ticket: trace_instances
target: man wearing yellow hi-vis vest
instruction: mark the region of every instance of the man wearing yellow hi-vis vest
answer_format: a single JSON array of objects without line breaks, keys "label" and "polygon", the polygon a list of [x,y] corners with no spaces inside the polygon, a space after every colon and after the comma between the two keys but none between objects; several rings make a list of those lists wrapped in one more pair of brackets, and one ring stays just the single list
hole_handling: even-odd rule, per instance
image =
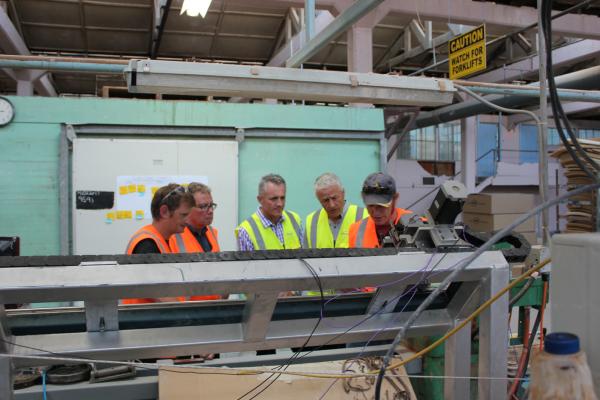
[{"label": "man wearing yellow hi-vis vest", "polygon": [[345,192],[340,180],[334,173],[324,173],[316,179],[314,186],[316,196],[322,206],[322,208],[308,215],[305,221],[305,226],[304,245],[308,248],[349,248],[349,227],[354,223],[368,216],[367,210],[356,205],[350,204],[346,204],[345,197]]},{"label": "man wearing yellow hi-vis vest", "polygon": [[235,231],[239,251],[298,249],[302,247],[302,237],[301,220],[297,213],[284,210],[285,206],[286,185],[285,181],[280,175],[270,174],[263,177],[259,184],[257,199],[260,205],[256,212],[238,226]]}]

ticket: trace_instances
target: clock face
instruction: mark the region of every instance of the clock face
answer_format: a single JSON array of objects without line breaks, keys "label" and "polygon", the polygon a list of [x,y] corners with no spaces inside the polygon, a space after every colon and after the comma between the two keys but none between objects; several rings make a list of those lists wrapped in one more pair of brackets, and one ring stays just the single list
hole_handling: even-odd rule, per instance
[{"label": "clock face", "polygon": [[0,126],[3,126],[9,123],[13,119],[14,115],[14,109],[12,105],[7,99],[3,98],[0,97]]}]

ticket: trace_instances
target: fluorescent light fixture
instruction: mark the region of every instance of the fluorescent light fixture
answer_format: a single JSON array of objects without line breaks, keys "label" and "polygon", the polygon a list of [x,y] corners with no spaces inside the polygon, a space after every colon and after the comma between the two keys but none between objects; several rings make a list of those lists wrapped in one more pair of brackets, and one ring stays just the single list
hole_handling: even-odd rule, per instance
[{"label": "fluorescent light fixture", "polygon": [[181,9],[180,15],[186,12],[188,16],[196,17],[200,14],[204,18],[206,15],[212,1],[213,0],[184,0]]}]

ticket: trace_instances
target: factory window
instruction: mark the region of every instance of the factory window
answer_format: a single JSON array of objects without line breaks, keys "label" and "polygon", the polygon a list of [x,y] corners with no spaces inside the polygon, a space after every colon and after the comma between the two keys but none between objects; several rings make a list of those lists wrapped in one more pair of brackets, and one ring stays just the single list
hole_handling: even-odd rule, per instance
[{"label": "factory window", "polygon": [[[519,159],[521,163],[538,163],[538,150],[537,129],[536,125],[524,124],[520,126],[520,144]],[[548,146],[558,146],[562,144],[556,128],[548,128]]]},{"label": "factory window", "polygon": [[442,124],[437,126],[432,126],[411,131],[405,135],[398,149],[397,156],[401,159],[407,159],[433,161],[453,161],[460,160],[461,138],[460,124]]},{"label": "factory window", "polygon": [[600,137],[600,129],[579,129],[578,133],[578,137],[583,139],[587,139],[596,138]]}]

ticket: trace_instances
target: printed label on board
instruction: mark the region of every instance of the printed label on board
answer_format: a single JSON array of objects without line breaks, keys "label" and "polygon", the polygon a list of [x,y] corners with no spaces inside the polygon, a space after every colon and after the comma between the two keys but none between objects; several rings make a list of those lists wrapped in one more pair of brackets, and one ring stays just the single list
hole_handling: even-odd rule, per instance
[{"label": "printed label on board", "polygon": [[76,191],[75,198],[76,196],[76,209],[93,210],[112,209],[114,205],[114,201],[115,197],[114,192],[104,191]]}]

